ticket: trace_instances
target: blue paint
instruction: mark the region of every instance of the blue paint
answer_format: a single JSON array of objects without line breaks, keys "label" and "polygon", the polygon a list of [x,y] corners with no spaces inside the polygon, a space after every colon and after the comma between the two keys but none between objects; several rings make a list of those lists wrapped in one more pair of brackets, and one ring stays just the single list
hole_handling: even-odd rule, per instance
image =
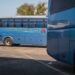
[{"label": "blue paint", "polygon": [[[55,58],[57,60],[67,64],[74,65],[75,65],[75,1],[73,0],[57,0],[55,1],[58,5],[55,5],[55,7],[52,11],[51,9],[52,5],[51,2],[55,0],[49,0],[48,19],[48,43],[47,41],[48,45],[48,54]],[[64,7],[64,9],[61,9],[59,8],[63,8],[63,7],[64,6]],[[66,2],[66,6],[65,6],[63,4],[65,4]],[[63,2],[63,3],[62,5],[61,2]],[[53,12],[53,13],[50,12],[54,11]],[[59,7],[57,6],[59,5]]]},{"label": "blue paint", "polygon": [[[42,46],[46,46],[47,44],[47,30],[46,25],[47,27],[47,22],[46,18],[36,18],[38,19],[34,18],[29,18],[29,21],[28,22],[26,21],[23,22],[23,20],[27,20],[25,19],[17,18],[20,20],[15,19],[16,20],[17,20],[15,24],[15,21],[10,21],[10,19],[9,17],[9,19],[5,18],[9,21],[6,21],[6,24],[3,23],[5,22],[1,22],[4,24],[2,25],[4,26],[0,27],[0,35],[3,37],[0,37],[1,38],[3,39],[1,40],[0,41],[2,41],[3,42],[6,37],[10,37],[12,40],[14,45],[15,44],[22,44],[29,45]],[[44,24],[43,21],[40,20],[42,20],[45,19],[46,20]],[[31,23],[31,20],[35,21]],[[45,27],[43,27],[44,25],[45,23]],[[12,20],[15,18],[13,18],[11,19]],[[3,21],[4,20],[5,19],[4,17]]]}]

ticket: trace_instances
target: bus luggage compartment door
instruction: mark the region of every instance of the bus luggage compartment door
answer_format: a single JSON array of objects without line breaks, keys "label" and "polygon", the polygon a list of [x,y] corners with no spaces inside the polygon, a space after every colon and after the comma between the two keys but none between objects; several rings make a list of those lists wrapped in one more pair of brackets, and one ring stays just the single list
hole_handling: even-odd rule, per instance
[{"label": "bus luggage compartment door", "polygon": [[48,31],[48,54],[51,55],[53,55],[51,56],[58,60],[65,63],[68,63],[69,59],[68,61],[69,57],[68,58],[69,47],[69,38],[70,34],[69,36],[69,31],[65,29],[59,29],[55,30],[52,30]]},{"label": "bus luggage compartment door", "polygon": [[58,49],[59,51],[58,46],[58,36],[57,31],[53,30],[48,30],[47,42],[47,46],[48,50],[47,50],[49,55],[50,55],[55,58],[59,57],[58,56],[58,51],[59,53]]},{"label": "bus luggage compartment door", "polygon": [[60,56],[59,60],[62,62],[70,64],[69,59],[69,53],[70,49],[69,51],[69,45],[70,33],[69,29],[60,29],[58,30],[59,36],[58,40],[59,46],[59,58]]},{"label": "bus luggage compartment door", "polygon": [[69,55],[69,59],[72,65],[75,65],[75,28],[71,28],[70,31],[70,48]]}]

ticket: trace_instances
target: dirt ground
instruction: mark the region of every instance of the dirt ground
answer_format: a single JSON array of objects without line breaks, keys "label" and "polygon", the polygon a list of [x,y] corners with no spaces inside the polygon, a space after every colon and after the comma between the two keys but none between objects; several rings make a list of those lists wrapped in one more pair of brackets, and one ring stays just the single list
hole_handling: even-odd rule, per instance
[{"label": "dirt ground", "polygon": [[50,61],[56,62],[55,61],[55,60],[47,54],[47,48],[45,47],[40,47],[26,46],[23,45],[19,46],[15,46],[9,47],[1,45],[0,46],[0,75],[67,75],[63,73],[56,69],[51,67],[50,64],[51,64]]},{"label": "dirt ground", "polygon": [[48,61],[55,60],[47,54],[47,48],[43,47],[45,48],[41,47],[34,47],[30,46],[32,47],[26,46],[22,45],[24,46],[18,46],[8,47],[0,45],[0,57],[6,57],[19,58],[23,58],[27,59],[25,58],[29,59],[42,60],[50,60]]}]

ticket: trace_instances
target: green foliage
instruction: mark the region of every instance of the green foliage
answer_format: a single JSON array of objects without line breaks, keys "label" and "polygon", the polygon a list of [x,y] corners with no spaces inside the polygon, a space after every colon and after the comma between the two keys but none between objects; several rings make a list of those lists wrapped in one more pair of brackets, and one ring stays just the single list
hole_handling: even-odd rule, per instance
[{"label": "green foliage", "polygon": [[24,4],[20,6],[17,10],[17,15],[34,15],[34,6],[32,5]]},{"label": "green foliage", "polygon": [[45,12],[47,9],[45,5],[45,3],[40,3],[36,6],[28,4],[24,4],[17,8],[17,15],[23,15],[21,16],[28,15],[45,15]]},{"label": "green foliage", "polygon": [[47,8],[45,7],[45,3],[39,3],[36,7],[36,11],[37,9],[36,14],[37,15],[45,15],[45,12]]}]

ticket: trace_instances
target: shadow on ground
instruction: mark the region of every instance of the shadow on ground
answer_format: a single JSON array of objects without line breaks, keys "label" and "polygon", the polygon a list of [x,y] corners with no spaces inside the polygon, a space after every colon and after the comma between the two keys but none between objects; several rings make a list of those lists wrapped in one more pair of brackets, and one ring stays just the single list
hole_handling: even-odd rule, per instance
[{"label": "shadow on ground", "polygon": [[[40,63],[36,62],[35,60],[25,59],[9,58],[2,57],[1,59],[0,57],[0,75],[65,75],[63,74],[62,74],[51,69],[45,66]],[[45,62],[47,62],[46,60]]]},{"label": "shadow on ground", "polygon": [[0,44],[0,46],[9,47],[29,47],[40,48],[47,48],[47,46],[42,46],[30,45],[23,45],[15,44],[11,46],[5,46],[2,44]]}]

